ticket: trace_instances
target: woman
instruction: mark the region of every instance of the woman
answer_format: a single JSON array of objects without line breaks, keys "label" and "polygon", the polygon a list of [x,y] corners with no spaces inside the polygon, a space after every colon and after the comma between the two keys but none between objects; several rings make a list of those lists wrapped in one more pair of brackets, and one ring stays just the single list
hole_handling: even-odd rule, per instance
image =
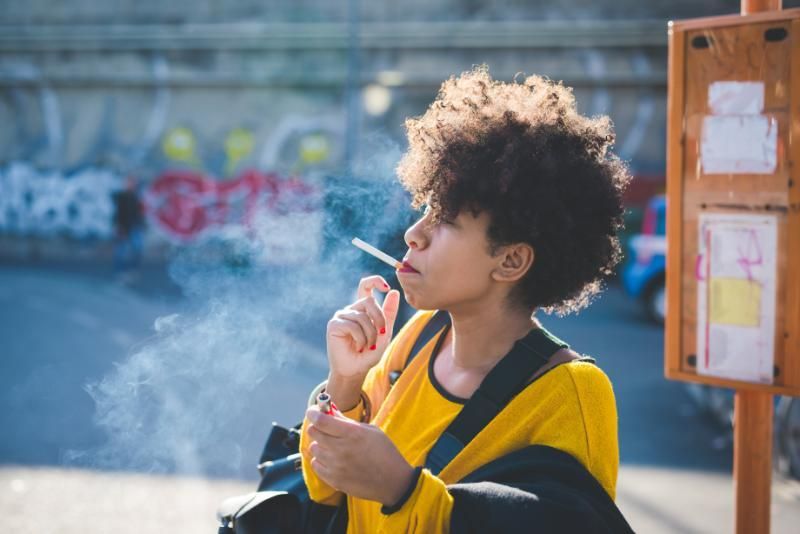
[{"label": "woman", "polygon": [[[564,314],[586,306],[621,255],[617,236],[623,213],[621,194],[629,178],[625,165],[607,152],[614,140],[608,117],[589,118],[578,115],[570,88],[536,77],[508,84],[492,80],[484,66],[446,81],[426,114],[406,122],[410,147],[398,166],[398,176],[424,215],[404,233],[408,250],[398,276],[408,303],[419,310],[446,310],[450,320],[404,369],[409,352],[434,311],[420,311],[392,338],[400,295],[377,275],[360,280],[357,301],[335,313],[326,330],[330,373],[325,388],[341,411],[328,416],[312,406],[307,412],[302,431],[303,474],[313,501],[342,507],[347,532],[441,532],[500,531],[511,528],[540,532],[614,532],[630,530],[613,503],[618,466],[617,417],[611,382],[592,360],[561,344],[523,380],[524,387],[466,443],[459,443],[441,467],[431,468],[430,452],[494,369],[534,335],[550,339],[534,315],[539,308]],[[387,293],[381,306],[372,295],[375,290]]]}]

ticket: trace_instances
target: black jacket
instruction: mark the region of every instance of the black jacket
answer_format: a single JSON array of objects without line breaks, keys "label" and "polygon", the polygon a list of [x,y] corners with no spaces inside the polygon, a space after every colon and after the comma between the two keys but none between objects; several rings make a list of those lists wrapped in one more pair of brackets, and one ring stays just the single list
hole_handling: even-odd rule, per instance
[{"label": "black jacket", "polygon": [[[447,487],[454,500],[450,528],[452,534],[520,532],[535,534],[625,534],[633,531],[613,501],[600,484],[581,463],[567,453],[548,446],[532,445],[499,458],[479,468],[457,483]],[[343,502],[325,532],[335,534],[347,532],[347,506]]]},{"label": "black jacket", "polygon": [[566,533],[629,533],[633,531],[613,501],[595,478],[572,455],[548,446],[534,445],[501,457],[478,469],[456,484],[448,486],[448,490],[455,500],[451,516],[451,533],[466,534],[491,532]]}]

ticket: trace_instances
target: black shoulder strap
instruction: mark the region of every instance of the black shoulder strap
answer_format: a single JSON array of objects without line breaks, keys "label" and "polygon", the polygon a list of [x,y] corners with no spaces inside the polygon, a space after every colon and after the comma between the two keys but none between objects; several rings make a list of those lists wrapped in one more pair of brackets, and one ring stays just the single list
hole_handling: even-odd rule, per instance
[{"label": "black shoulder strap", "polygon": [[[411,349],[403,367],[404,371],[420,351],[442,328],[450,323],[450,316],[448,312],[443,310],[438,310],[428,321],[420,333]],[[395,370],[390,372],[389,376],[390,384],[393,386],[401,374],[403,370]]]},{"label": "black shoulder strap", "polygon": [[437,474],[460,453],[467,444],[518,394],[526,387],[532,375],[545,364],[554,353],[569,346],[543,328],[533,329],[525,338],[517,341],[509,353],[495,365],[455,418],[439,438],[428,454],[425,465],[433,474]]}]

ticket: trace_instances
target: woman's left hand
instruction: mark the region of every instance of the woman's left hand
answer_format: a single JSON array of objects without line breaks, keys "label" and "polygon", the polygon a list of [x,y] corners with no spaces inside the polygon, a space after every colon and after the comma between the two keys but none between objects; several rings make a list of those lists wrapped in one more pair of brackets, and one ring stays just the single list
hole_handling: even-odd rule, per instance
[{"label": "woman's left hand", "polygon": [[306,413],[309,423],[307,431],[311,441],[309,448],[312,458],[310,466],[323,481],[334,488],[356,498],[377,501],[390,506],[398,502],[412,482],[414,468],[407,462],[387,435],[378,427],[351,420],[338,413],[330,415],[320,412],[318,406],[311,406]]}]

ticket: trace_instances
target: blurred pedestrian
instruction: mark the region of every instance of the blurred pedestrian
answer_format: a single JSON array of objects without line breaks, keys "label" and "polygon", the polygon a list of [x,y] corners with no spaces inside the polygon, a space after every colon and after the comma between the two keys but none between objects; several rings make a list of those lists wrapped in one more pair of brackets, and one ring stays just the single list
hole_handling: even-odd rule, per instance
[{"label": "blurred pedestrian", "polygon": [[143,208],[138,189],[138,179],[134,176],[127,176],[125,183],[125,188],[113,194],[114,210],[113,220],[115,231],[114,258],[114,272],[124,272],[138,267],[141,260],[144,225]]}]

